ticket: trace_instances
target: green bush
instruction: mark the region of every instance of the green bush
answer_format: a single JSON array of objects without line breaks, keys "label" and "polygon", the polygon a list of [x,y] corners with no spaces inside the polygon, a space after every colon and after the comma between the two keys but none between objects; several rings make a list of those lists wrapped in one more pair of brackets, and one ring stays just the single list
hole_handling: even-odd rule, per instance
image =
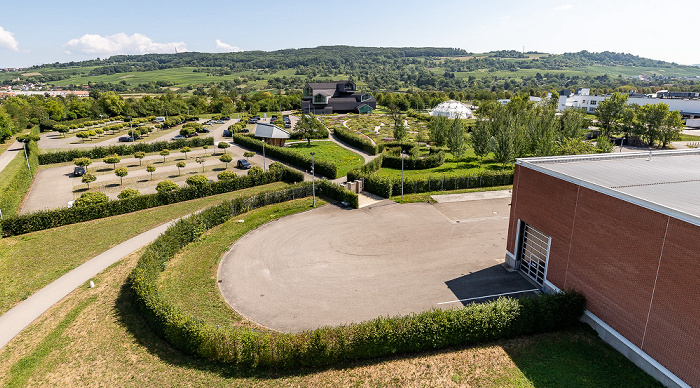
[{"label": "green bush", "polygon": [[[439,151],[439,152],[423,157],[414,157],[404,158],[403,163],[403,168],[407,170],[418,170],[434,168],[442,165],[445,161],[445,151]],[[396,156],[388,155],[385,153],[382,166],[397,169],[402,169],[402,161],[400,156]]]},{"label": "green bush", "polygon": [[321,180],[316,183],[317,185],[317,189],[318,193],[339,201],[348,203],[352,207],[356,209],[359,208],[359,202],[358,195],[350,191],[343,187],[330,182],[326,180]]},{"label": "green bush", "polygon": [[213,182],[197,187],[189,187],[179,188],[171,191],[142,195],[122,200],[115,200],[93,206],[64,208],[40,211],[28,214],[9,216],[0,221],[3,236],[12,236],[100,218],[108,217],[140,210],[233,191],[274,182],[295,180],[299,176],[284,166],[255,176],[246,176],[238,179]]},{"label": "green bush", "polygon": [[372,155],[377,155],[380,151],[379,147],[366,137],[361,136],[357,134],[351,130],[339,127],[334,129],[334,133],[340,140],[352,146],[362,150]]},{"label": "green bush", "polygon": [[480,343],[527,334],[556,330],[575,324],[586,306],[583,295],[570,291],[557,294],[521,299],[502,298],[483,304],[471,304],[458,309],[446,310],[435,309],[422,313],[387,318],[383,317],[361,323],[335,327],[326,327],[296,334],[272,333],[240,328],[214,326],[177,307],[158,293],[158,277],[170,259],[185,246],[200,237],[205,231],[246,211],[270,204],[309,195],[309,184],[305,183],[292,190],[272,192],[226,202],[179,221],[172,226],[145,249],[129,278],[130,287],[135,291],[137,305],[143,316],[158,333],[178,349],[204,358],[248,368],[265,368],[285,369],[309,366],[327,366],[350,360],[369,359],[378,357]]},{"label": "green bush", "polygon": [[88,150],[82,149],[74,149],[47,153],[38,155],[39,159],[39,164],[43,165],[48,164],[68,162],[81,157],[87,157],[91,159],[101,159],[108,155],[113,154],[121,156],[128,155],[132,155],[136,152],[144,152],[148,153],[161,151],[165,149],[172,150],[178,150],[184,147],[199,147],[205,145],[213,145],[214,141],[212,137],[197,137],[189,139],[182,139],[174,141],[164,141],[152,143],[136,143],[127,145],[99,146]]},{"label": "green bush", "polygon": [[[281,160],[306,170],[311,170],[312,160],[310,156],[293,150],[288,148],[269,145],[265,145],[265,155],[274,158]],[[237,134],[233,134],[233,140],[235,143],[254,150],[262,156],[263,142],[250,136],[245,136]],[[332,162],[323,160],[315,160],[316,173],[331,179],[338,178],[337,166]]]},{"label": "green bush", "polygon": [[73,205],[76,208],[80,208],[108,203],[109,199],[106,194],[99,192],[85,192],[77,199],[75,201]]}]

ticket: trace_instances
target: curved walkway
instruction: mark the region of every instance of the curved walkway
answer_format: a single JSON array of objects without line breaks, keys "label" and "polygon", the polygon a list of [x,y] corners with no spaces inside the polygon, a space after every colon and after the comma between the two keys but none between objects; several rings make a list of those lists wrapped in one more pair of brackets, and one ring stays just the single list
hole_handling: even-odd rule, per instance
[{"label": "curved walkway", "polygon": [[91,259],[57,279],[11,309],[0,317],[0,350],[25,328],[50,308],[74,290],[84,284],[111,265],[153,241],[171,225],[177,220],[173,220],[136,236]]}]

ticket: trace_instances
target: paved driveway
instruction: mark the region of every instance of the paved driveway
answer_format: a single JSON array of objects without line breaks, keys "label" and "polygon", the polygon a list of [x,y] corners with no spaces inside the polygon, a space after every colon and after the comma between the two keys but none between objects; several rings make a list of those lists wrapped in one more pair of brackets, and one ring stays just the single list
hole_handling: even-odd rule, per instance
[{"label": "paved driveway", "polygon": [[501,265],[505,249],[510,197],[465,202],[466,209],[454,203],[432,205],[421,203],[399,205],[391,201],[383,201],[362,209],[348,210],[329,205],[291,216],[266,224],[243,237],[224,255],[219,270],[220,289],[227,302],[237,311],[255,322],[276,330],[292,332],[314,329],[321,326],[363,321],[383,316],[425,311],[433,307],[446,308],[461,306],[464,299],[486,300],[485,296],[533,289],[532,285],[517,273],[507,272]]}]

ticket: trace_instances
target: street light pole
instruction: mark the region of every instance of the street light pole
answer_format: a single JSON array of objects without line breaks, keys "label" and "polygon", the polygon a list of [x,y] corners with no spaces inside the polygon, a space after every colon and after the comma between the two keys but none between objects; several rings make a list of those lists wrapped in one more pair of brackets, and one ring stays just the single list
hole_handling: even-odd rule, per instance
[{"label": "street light pole", "polygon": [[313,198],[312,207],[315,207],[315,168],[314,157],[315,153],[311,151],[310,155],[312,156],[312,190]]},{"label": "street light pole", "polygon": [[264,172],[266,167],[265,152],[265,141],[264,139],[262,143],[263,151],[263,170]]},{"label": "street light pole", "polygon": [[403,203],[404,187],[404,152],[402,149],[401,154],[401,164],[402,168],[401,185],[401,203]]}]

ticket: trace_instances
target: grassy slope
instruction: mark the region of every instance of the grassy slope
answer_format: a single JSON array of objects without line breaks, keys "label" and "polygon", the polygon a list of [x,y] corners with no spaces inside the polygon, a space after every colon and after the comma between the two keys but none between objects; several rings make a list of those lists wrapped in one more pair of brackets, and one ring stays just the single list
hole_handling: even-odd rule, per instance
[{"label": "grassy slope", "polygon": [[295,150],[308,156],[312,152],[316,153],[315,160],[327,160],[335,163],[338,168],[338,176],[341,177],[347,175],[347,172],[353,168],[364,165],[364,157],[354,152],[348,150],[330,141],[312,141],[310,146],[306,143],[299,143],[293,144],[288,148]]},{"label": "grassy slope", "polygon": [[95,277],[96,288],[81,287],[51,309],[0,351],[0,386],[13,382],[18,386],[142,386],[157,387],[190,386],[225,387],[238,386],[273,387],[287,386],[330,387],[342,386],[369,387],[477,386],[484,387],[656,387],[660,385],[584,328],[577,328],[562,332],[515,339],[477,346],[351,363],[328,369],[304,369],[285,374],[273,371],[251,372],[228,367],[183,355],[155,336],[136,311],[130,290],[124,283],[139,257],[133,254]]},{"label": "grassy slope", "polygon": [[133,213],[56,228],[23,235],[0,239],[0,315],[12,307],[52,281],[91,258],[136,235],[170,220],[234,197],[276,187],[285,187],[283,182],[258,187],[145,210]]},{"label": "grassy slope", "polygon": [[[272,220],[291,214],[311,209],[311,199],[307,198],[269,206],[249,212],[214,228],[203,235],[200,240],[189,245],[171,261],[166,269],[159,279],[159,291],[181,309],[195,313],[201,318],[210,323],[224,326],[238,323],[242,318],[229,308],[221,296],[216,283],[218,266],[223,254],[229,250],[232,244],[249,231]],[[316,206],[321,206],[327,202],[319,199]],[[242,219],[244,223],[236,222]]]},{"label": "grassy slope", "polygon": [[[491,155],[484,158],[482,166],[480,167],[478,158],[474,156],[473,149],[468,148],[464,155],[458,161],[454,161],[452,154],[447,153],[446,158],[446,162],[442,165],[434,168],[421,170],[404,170],[404,178],[408,178],[429,176],[433,178],[448,178],[452,176],[458,176],[468,174],[476,174],[480,171],[500,172],[502,170],[501,165],[493,160]],[[382,168],[376,173],[380,175],[401,178],[401,169]]]}]

